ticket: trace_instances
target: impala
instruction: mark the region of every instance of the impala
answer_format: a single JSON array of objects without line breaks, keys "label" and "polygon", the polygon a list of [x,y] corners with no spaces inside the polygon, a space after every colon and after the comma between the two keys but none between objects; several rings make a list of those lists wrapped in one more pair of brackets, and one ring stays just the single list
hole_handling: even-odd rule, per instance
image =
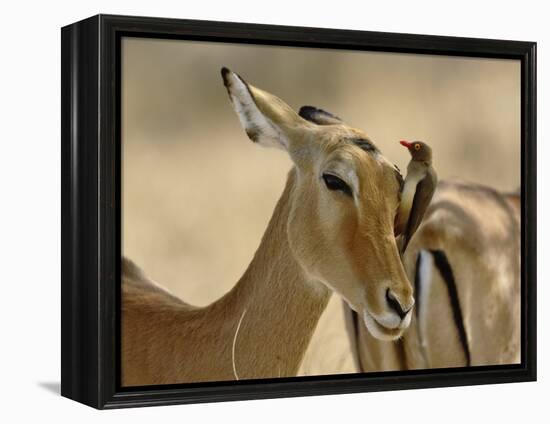
[{"label": "impala", "polygon": [[226,295],[205,308],[192,307],[148,279],[136,265],[124,258],[122,264],[122,381],[123,386],[275,377],[295,375],[319,319],[332,293],[338,293],[352,309],[357,312],[375,337],[389,341],[400,337],[410,323],[413,303],[412,288],[404,270],[395,241],[393,224],[399,201],[402,179],[398,171],[381,153],[364,132],[346,125],[330,114],[311,107],[303,107],[299,114],[278,98],[247,83],[236,74],[224,68],[222,74],[232,105],[248,137],[255,143],[285,150],[293,162],[285,187],[257,251],[244,275]]},{"label": "impala", "polygon": [[422,224],[413,238],[404,256],[404,264],[410,279],[414,281],[416,304],[411,326],[398,342],[384,342],[374,339],[357,319],[356,315],[345,306],[346,322],[357,367],[361,371],[376,371],[520,363],[520,195],[502,194],[483,186],[456,181],[445,181],[440,183]]}]

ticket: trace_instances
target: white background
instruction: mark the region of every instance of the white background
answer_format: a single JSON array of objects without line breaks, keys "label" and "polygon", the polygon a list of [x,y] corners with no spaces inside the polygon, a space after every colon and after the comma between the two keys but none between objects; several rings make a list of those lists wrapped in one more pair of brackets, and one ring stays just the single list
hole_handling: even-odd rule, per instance
[{"label": "white background", "polygon": [[[0,150],[1,217],[0,245],[2,249],[0,313],[1,338],[0,359],[0,418],[2,422],[60,421],[65,422],[163,422],[181,420],[248,422],[315,422],[320,421],[457,423],[474,422],[519,422],[529,419],[548,419],[547,403],[549,390],[547,354],[549,318],[548,309],[543,300],[547,298],[546,277],[550,272],[549,263],[543,256],[548,249],[548,181],[550,169],[545,163],[550,157],[547,144],[549,108],[548,90],[549,60],[548,14],[542,1],[486,2],[465,0],[450,2],[416,0],[377,2],[339,0],[330,2],[295,0],[270,2],[235,0],[216,3],[210,0],[170,2],[155,0],[109,1],[97,0],[93,2],[11,1],[2,3],[0,78],[1,89]],[[60,27],[100,12],[105,13],[276,24],[538,41],[538,151],[539,299],[538,332],[539,382],[490,386],[438,389],[165,407],[100,412],[60,397],[58,393],[60,364]]]}]

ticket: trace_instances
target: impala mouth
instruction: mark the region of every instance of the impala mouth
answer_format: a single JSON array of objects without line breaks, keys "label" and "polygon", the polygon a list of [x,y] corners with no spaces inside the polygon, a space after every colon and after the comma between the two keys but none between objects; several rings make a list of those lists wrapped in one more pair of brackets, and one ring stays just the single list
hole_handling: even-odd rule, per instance
[{"label": "impala mouth", "polygon": [[390,328],[382,324],[372,315],[364,308],[363,315],[363,319],[367,328],[372,335],[379,340],[390,341],[398,339],[402,335],[404,330],[407,326],[401,326],[393,328]]}]

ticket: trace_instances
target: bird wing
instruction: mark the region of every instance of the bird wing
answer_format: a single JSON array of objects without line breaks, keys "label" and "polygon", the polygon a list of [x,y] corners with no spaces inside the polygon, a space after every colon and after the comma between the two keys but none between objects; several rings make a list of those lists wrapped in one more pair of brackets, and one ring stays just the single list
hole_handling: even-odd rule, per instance
[{"label": "bird wing", "polygon": [[394,223],[394,232],[396,236],[404,234],[409,220],[409,218],[418,184],[420,181],[409,176],[412,174],[409,172],[403,186],[400,201]]},{"label": "bird wing", "polygon": [[430,167],[425,178],[422,179],[417,185],[412,206],[401,246],[402,252],[405,252],[407,245],[419,226],[428,207],[433,196],[437,183],[437,176],[432,167]]}]

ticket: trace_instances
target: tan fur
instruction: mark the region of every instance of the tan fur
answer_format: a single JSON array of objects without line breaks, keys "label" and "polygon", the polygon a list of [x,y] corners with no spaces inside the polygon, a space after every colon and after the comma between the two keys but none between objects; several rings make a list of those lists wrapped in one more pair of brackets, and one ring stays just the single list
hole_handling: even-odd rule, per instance
[{"label": "tan fur", "polygon": [[[470,348],[472,365],[507,364],[520,362],[520,207],[519,195],[502,195],[489,188],[457,181],[446,181],[439,184],[424,221],[413,238],[404,257],[404,263],[410,280],[414,281],[417,255],[421,249],[440,249],[446,253],[454,274]],[[355,343],[360,369],[368,371],[432,368],[466,366],[466,360],[453,319],[445,286],[438,271],[432,267],[432,279],[430,293],[426,301],[421,296],[416,302],[425,301],[419,307],[428,309],[420,315],[428,318],[421,323],[414,316],[409,328],[399,342],[385,342],[374,339],[364,328],[359,328]]]},{"label": "tan fur", "polygon": [[[287,150],[295,165],[289,174],[286,186],[251,264],[234,288],[219,300],[204,308],[190,306],[152,282],[130,261],[122,260],[122,385],[126,386],[291,376],[295,375],[320,317],[333,291],[338,292],[358,313],[391,314],[384,296],[389,287],[403,305],[412,304],[412,289],[401,263],[393,234],[393,222],[399,199],[399,186],[393,166],[380,154],[368,153],[348,140],[354,137],[367,137],[362,132],[342,124],[321,126],[305,121],[281,100],[272,95],[247,84],[235,74],[224,69],[223,77],[234,107],[249,137],[260,144],[271,145]],[[322,178],[323,172],[335,164],[347,174],[343,177],[355,179],[354,196],[328,190]],[[386,337],[399,337],[406,328],[387,328],[379,324],[378,333]]]}]

